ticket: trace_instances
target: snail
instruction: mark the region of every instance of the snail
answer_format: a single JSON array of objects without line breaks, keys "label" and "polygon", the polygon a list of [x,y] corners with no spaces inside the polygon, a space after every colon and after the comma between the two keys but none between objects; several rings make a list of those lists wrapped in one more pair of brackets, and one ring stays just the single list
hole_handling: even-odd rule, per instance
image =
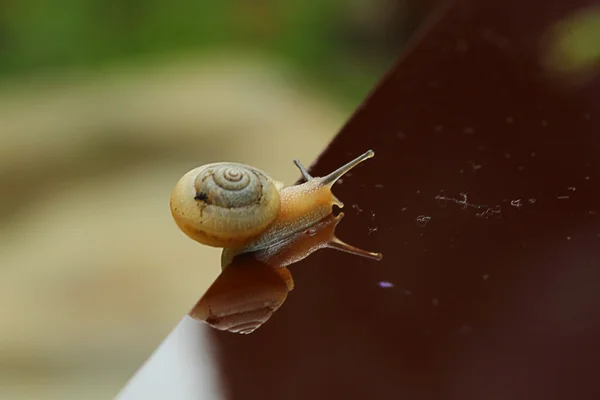
[{"label": "snail", "polygon": [[298,160],[293,160],[306,182],[291,186],[286,186],[258,169],[238,163],[212,163],[191,170],[177,182],[170,198],[171,213],[178,227],[190,238],[205,245],[223,248],[221,259],[222,273],[189,314],[194,318],[205,321],[215,328],[240,333],[249,333],[264,323],[283,302],[294,286],[292,276],[286,266],[303,259],[320,248],[331,248],[378,260],[382,258],[382,254],[368,252],[349,245],[335,237],[334,230],[344,213],[333,216],[333,205],[343,208],[343,203],[334,196],[331,189],[335,182],[358,164],[374,156],[374,152],[370,150],[324,177],[312,177]]},{"label": "snail", "polygon": [[294,161],[306,181],[302,184],[285,187],[283,183],[275,180],[263,172],[250,166],[236,163],[212,163],[191,170],[178,181],[171,195],[170,204],[172,215],[179,228],[192,239],[206,245],[234,250],[234,253],[250,252],[276,244],[295,232],[306,229],[332,212],[332,205],[343,207],[343,203],[332,194],[331,188],[338,179],[361,162],[374,156],[374,152],[370,150],[325,177],[312,177],[298,160]]}]

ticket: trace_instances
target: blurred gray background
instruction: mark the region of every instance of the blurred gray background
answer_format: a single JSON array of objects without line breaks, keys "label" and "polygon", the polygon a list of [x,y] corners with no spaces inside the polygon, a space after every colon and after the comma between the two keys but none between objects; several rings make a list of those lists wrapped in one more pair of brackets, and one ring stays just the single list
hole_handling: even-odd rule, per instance
[{"label": "blurred gray background", "polygon": [[290,184],[300,176],[291,160],[298,157],[308,166],[340,128],[401,51],[403,44],[434,1],[309,0],[293,3],[259,0],[196,1],[80,0],[7,0],[0,4],[0,344],[0,399],[105,399],[113,396],[203,293],[220,271],[220,250],[198,245],[180,233],[171,219],[168,206],[170,190],[186,171],[204,163],[226,160],[251,164]]}]

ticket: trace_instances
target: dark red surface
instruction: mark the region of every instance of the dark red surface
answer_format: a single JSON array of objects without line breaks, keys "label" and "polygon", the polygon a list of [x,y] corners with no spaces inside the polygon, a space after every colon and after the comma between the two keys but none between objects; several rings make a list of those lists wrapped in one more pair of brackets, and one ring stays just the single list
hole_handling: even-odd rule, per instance
[{"label": "dark red surface", "polygon": [[[600,214],[600,88],[598,79],[577,87],[550,78],[539,66],[545,30],[585,3],[580,1],[490,1],[457,2],[449,7],[364,103],[312,169],[313,175],[322,175],[371,147],[377,156],[361,165],[333,191],[344,202],[347,215],[336,231],[340,238],[385,255],[379,263],[324,249],[290,268],[297,286],[280,310],[261,328],[247,337],[212,330],[224,385],[230,399],[600,399]],[[390,281],[395,287],[381,288],[379,281]]]}]

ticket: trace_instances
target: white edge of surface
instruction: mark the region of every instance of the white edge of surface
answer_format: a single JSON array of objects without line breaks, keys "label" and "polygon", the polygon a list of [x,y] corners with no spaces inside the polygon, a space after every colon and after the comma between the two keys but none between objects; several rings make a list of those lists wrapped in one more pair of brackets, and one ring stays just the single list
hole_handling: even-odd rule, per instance
[{"label": "white edge of surface", "polygon": [[211,345],[205,324],[185,316],[124,387],[116,396],[116,400],[159,400],[163,399],[194,400],[223,400],[217,369],[217,361],[211,349]]}]

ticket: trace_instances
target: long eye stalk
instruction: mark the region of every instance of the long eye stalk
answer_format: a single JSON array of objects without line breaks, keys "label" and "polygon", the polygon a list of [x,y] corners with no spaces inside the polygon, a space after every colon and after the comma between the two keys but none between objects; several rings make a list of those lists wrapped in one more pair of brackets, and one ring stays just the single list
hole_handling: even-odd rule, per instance
[{"label": "long eye stalk", "polygon": [[309,174],[305,167],[303,166],[299,160],[295,159],[294,162],[297,167],[300,171],[302,175],[306,181],[309,181],[314,178]]},{"label": "long eye stalk", "polygon": [[324,185],[332,186],[337,180],[356,166],[362,162],[370,158],[374,157],[375,154],[373,150],[368,150],[368,151],[334,171],[328,175],[321,178]]},{"label": "long eye stalk", "polygon": [[[373,150],[368,150],[368,151],[359,156],[331,173],[323,177],[319,178],[324,186],[328,186],[330,187],[339,179],[345,174],[362,162],[370,158],[374,157],[375,154]],[[306,169],[299,160],[294,160],[295,164],[300,171],[305,180],[308,181],[315,179],[310,175]]]}]

